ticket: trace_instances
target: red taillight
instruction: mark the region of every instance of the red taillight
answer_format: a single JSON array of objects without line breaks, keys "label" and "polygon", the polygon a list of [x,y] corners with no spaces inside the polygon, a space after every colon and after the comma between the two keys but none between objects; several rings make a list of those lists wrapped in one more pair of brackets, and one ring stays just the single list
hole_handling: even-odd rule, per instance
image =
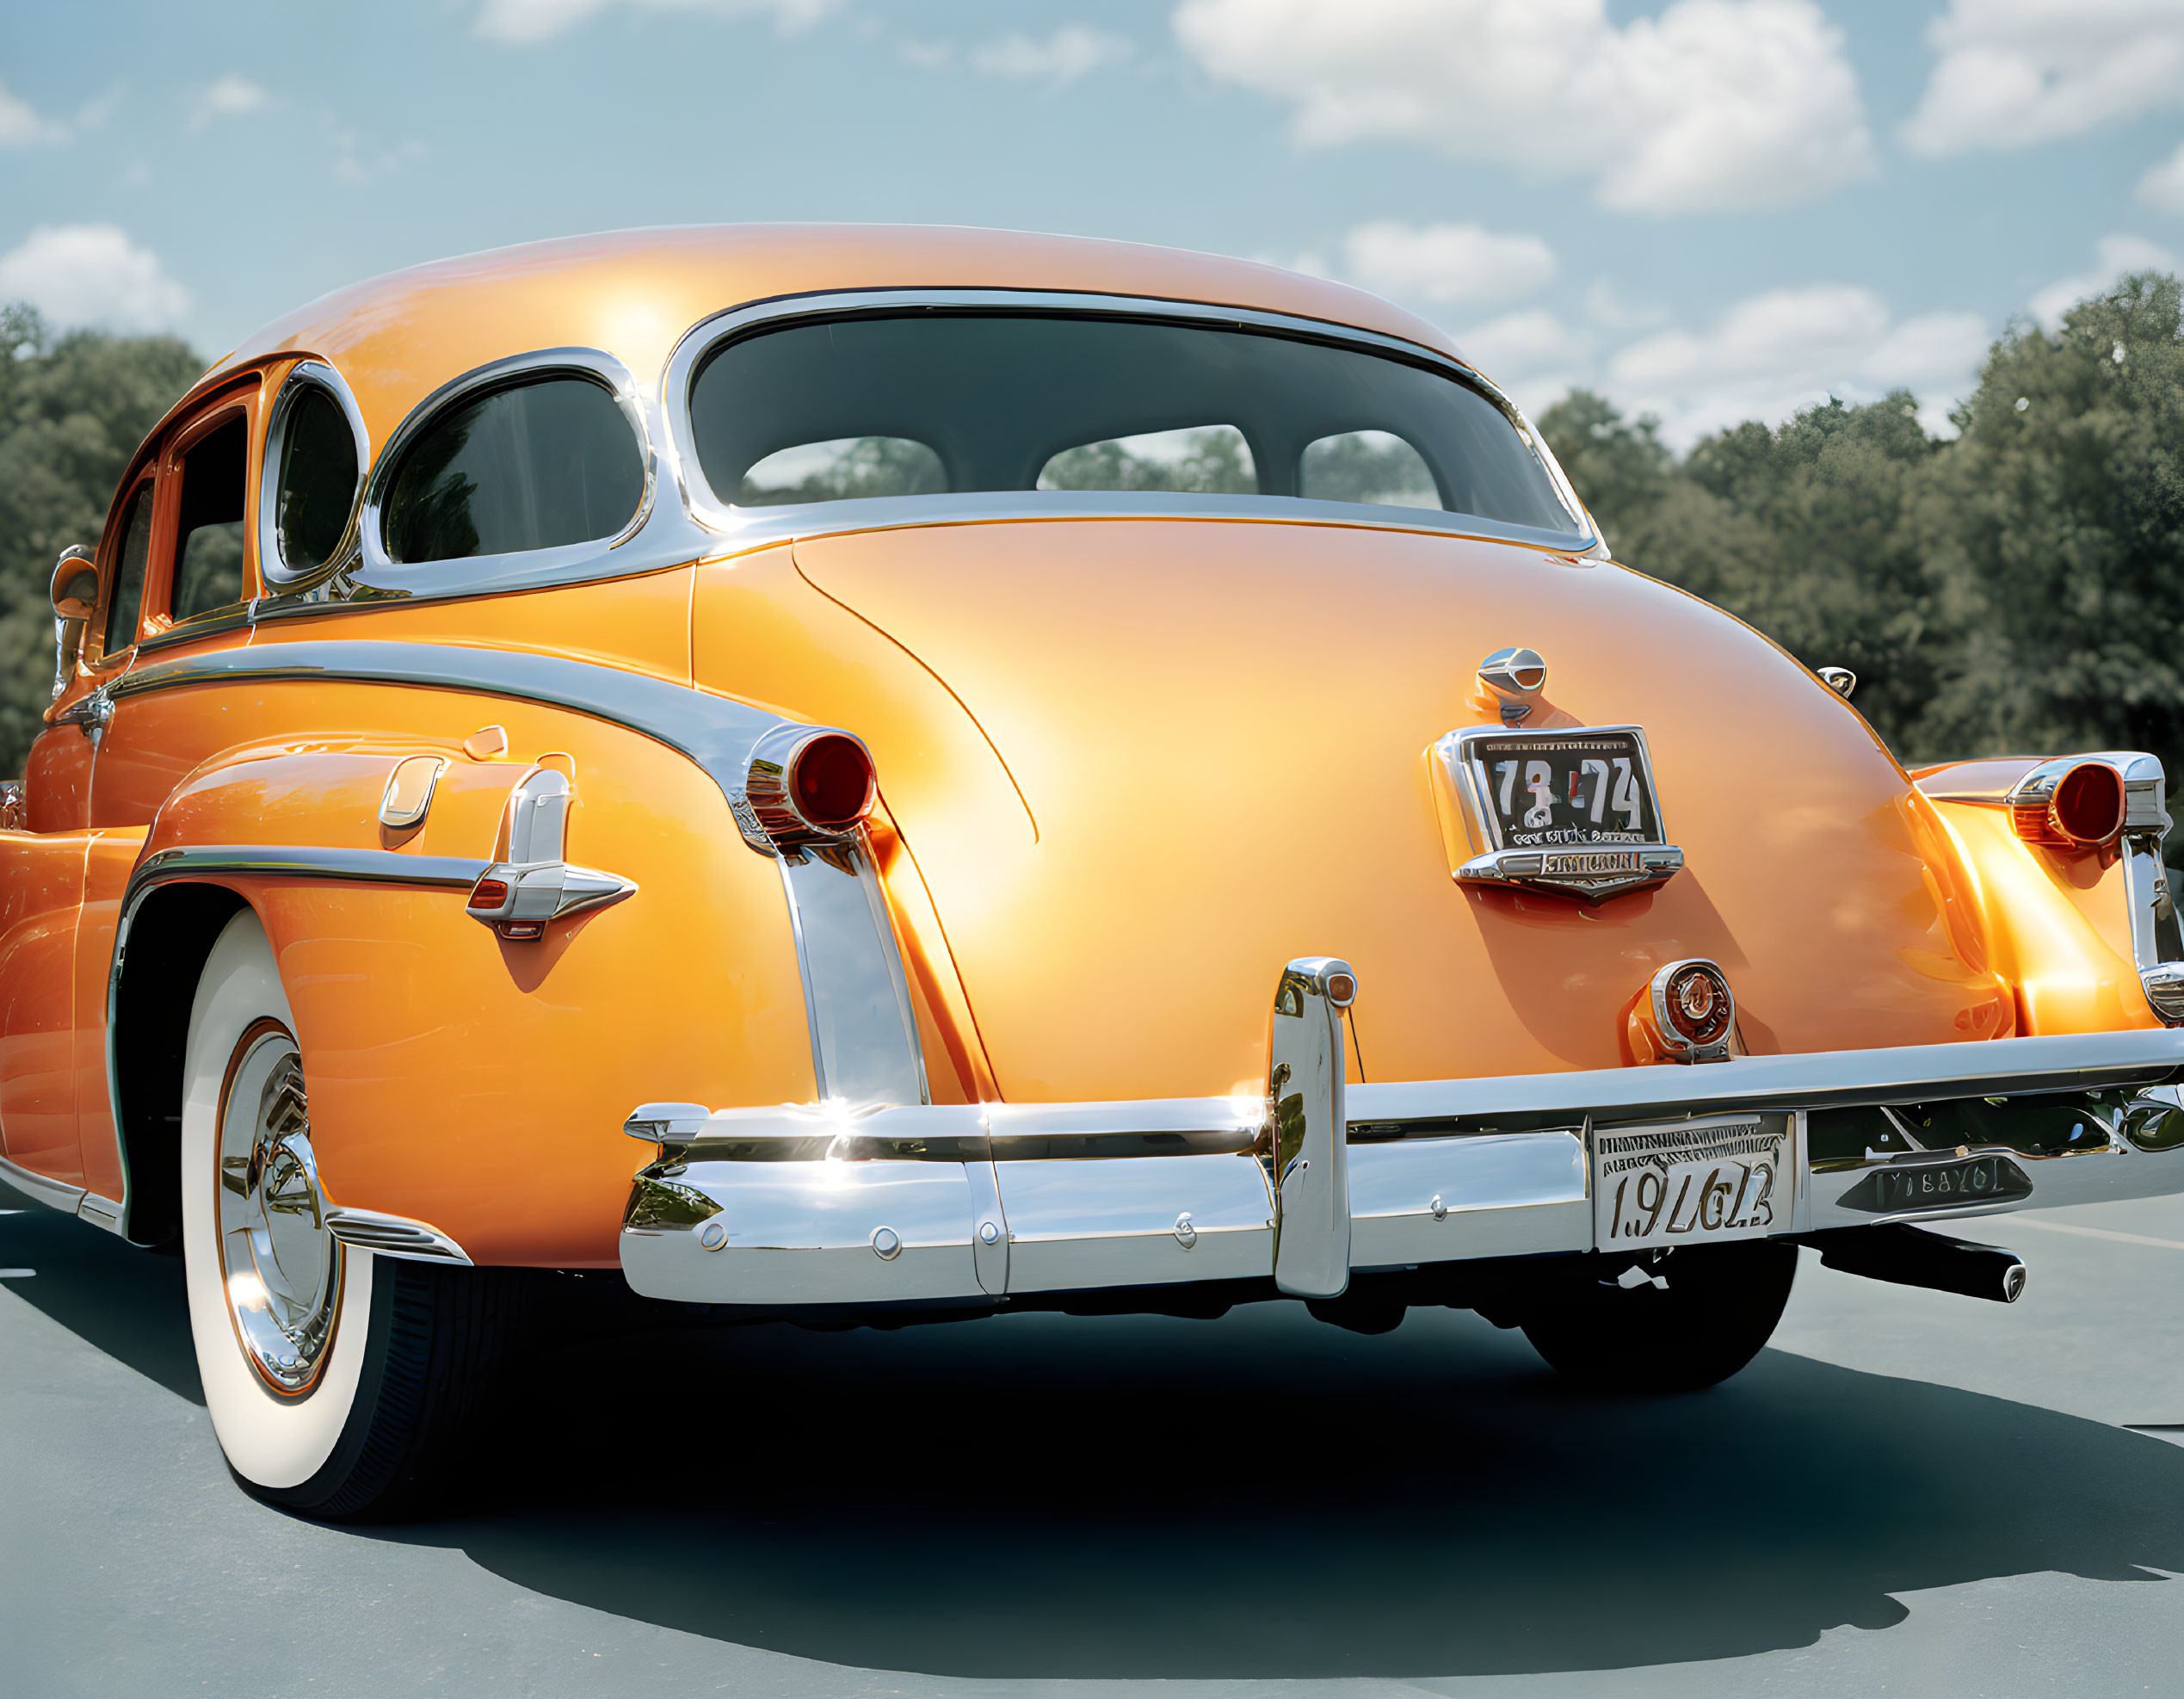
[{"label": "red taillight", "polygon": [[2121,778],[2114,768],[2103,762],[2086,762],[2070,769],[2057,785],[2049,810],[2050,819],[2057,833],[2076,845],[2095,846],[2109,843],[2122,831],[2126,800]]},{"label": "red taillight", "polygon": [[837,733],[827,733],[811,739],[795,754],[788,777],[797,811],[812,826],[824,831],[841,832],[852,829],[869,813],[875,798],[875,771],[863,746],[854,738]]},{"label": "red taillight", "polygon": [[504,881],[495,879],[480,879],[474,887],[466,905],[470,910],[495,911],[505,906],[509,898],[509,887]]}]

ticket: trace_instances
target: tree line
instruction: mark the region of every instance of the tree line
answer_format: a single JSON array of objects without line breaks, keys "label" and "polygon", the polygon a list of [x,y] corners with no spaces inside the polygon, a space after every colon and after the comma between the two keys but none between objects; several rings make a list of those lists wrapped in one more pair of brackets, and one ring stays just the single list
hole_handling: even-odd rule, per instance
[{"label": "tree line", "polygon": [[[1660,441],[1657,420],[1626,417],[1599,395],[1574,391],[1537,422],[1623,563],[1688,590],[1744,619],[1808,666],[1847,665],[1860,676],[1854,702],[1907,765],[1958,756],[2145,748],[2176,772],[2184,747],[2184,304],[2175,277],[2147,272],[2076,305],[2057,331],[2014,324],[1990,349],[1975,392],[1951,414],[1953,436],[1927,433],[1908,392],[1858,406],[1831,400],[1774,428],[1750,422],[1704,438],[1680,459]],[[96,541],[114,485],[139,441],[204,367],[180,340],[52,333],[28,307],[0,308],[0,773],[18,774],[49,698],[52,646],[47,581],[61,547]]]}]

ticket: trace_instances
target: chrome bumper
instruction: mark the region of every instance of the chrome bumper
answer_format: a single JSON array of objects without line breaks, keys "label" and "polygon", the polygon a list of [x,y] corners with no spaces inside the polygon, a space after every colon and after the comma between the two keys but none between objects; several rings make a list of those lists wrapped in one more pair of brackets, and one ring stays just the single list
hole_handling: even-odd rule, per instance
[{"label": "chrome bumper", "polygon": [[[769,1308],[977,1303],[1019,1295],[1251,1279],[1305,1297],[1339,1294],[1352,1271],[1590,1250],[1593,1240],[1589,1145],[1595,1124],[1743,1109],[1790,1113],[1798,1155],[1786,1233],[2184,1191],[2184,1150],[2144,1150],[2119,1131],[2125,1098],[2177,1104],[2184,1034],[2167,1030],[2030,1038],[1545,1075],[1347,1086],[1324,1077],[1330,1060],[1309,972],[1300,980],[1299,1032],[1285,1034],[1278,1003],[1270,1097],[1085,1103],[718,1111],[691,1105],[645,1105],[625,1129],[661,1147],[637,1177],[620,1245],[624,1274],[636,1292],[656,1298]],[[1883,1214],[1842,1202],[1874,1169],[1935,1165],[1959,1152],[1918,1152],[1813,1167],[1806,1133],[1815,1110],[2094,1091],[2115,1094],[2117,1130],[2063,1154],[2004,1152],[2031,1182],[2028,1195]]]}]

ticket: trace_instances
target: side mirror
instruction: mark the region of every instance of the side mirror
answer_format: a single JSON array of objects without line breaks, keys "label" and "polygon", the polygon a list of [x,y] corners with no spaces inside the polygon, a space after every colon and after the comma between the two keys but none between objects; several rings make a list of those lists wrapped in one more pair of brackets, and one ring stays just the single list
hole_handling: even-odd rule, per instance
[{"label": "side mirror", "polygon": [[63,693],[77,664],[84,627],[95,612],[101,585],[93,551],[80,545],[69,547],[61,553],[51,579],[50,597],[55,618],[56,668],[52,695],[57,698]]}]

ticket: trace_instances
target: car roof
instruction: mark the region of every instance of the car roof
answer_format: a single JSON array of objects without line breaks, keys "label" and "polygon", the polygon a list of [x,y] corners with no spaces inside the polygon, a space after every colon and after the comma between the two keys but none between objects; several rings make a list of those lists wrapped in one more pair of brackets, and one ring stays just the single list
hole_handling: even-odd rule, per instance
[{"label": "car roof", "polygon": [[193,397],[241,367],[286,353],[312,355],[336,366],[354,392],[375,451],[417,402],[443,385],[491,361],[546,349],[591,347],[615,356],[645,391],[656,391],[669,354],[687,331],[708,316],[749,303],[802,294],[890,287],[1025,289],[1172,300],[1292,315],[1380,332],[1460,358],[1453,343],[1434,327],[1364,291],[1262,263],[1138,244],[965,227],[799,224],[687,226],[617,232],[501,248],[394,272],[332,292],[261,329],[211,368]]}]

